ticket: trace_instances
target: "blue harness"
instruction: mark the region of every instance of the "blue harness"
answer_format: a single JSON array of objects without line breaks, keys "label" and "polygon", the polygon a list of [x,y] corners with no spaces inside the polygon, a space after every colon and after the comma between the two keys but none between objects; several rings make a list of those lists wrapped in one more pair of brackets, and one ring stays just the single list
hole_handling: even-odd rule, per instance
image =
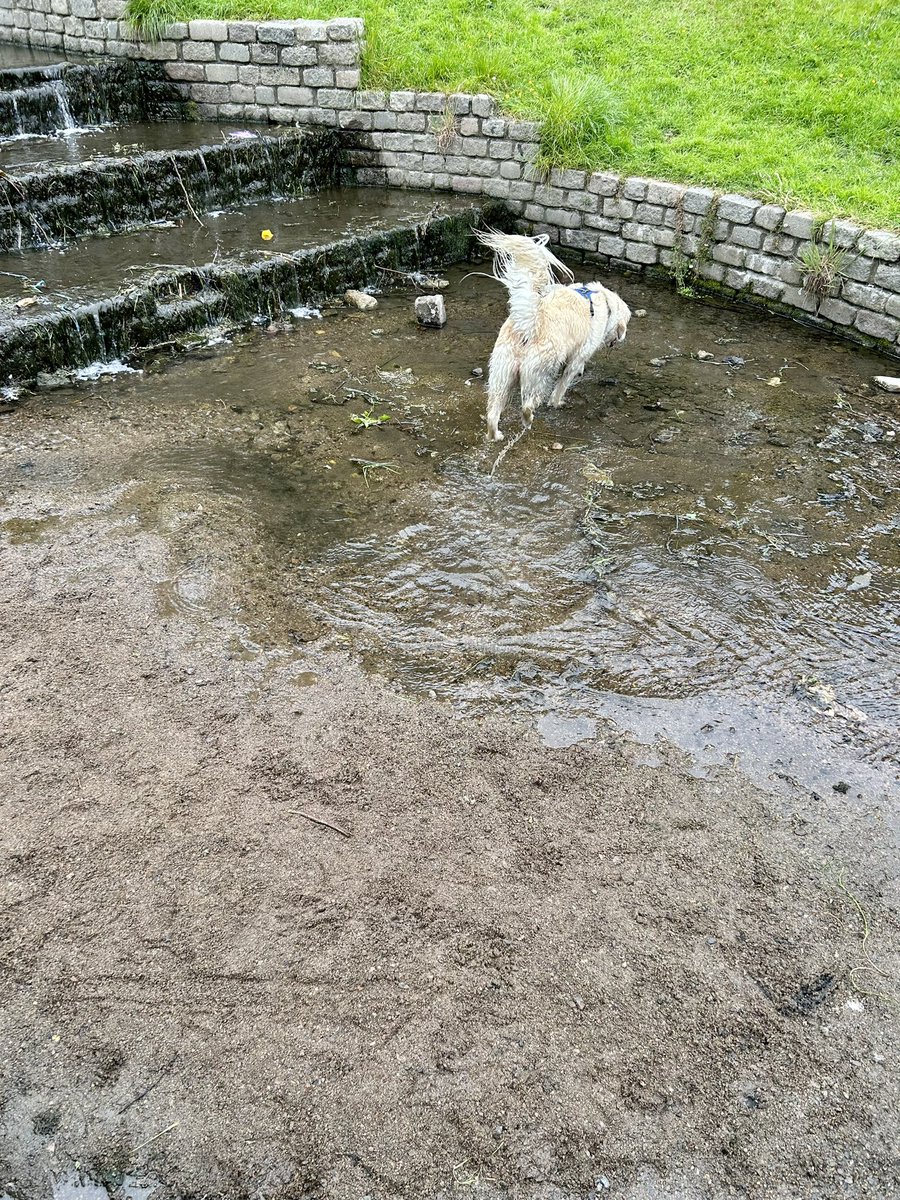
[{"label": "blue harness", "polygon": [[592,294],[590,290],[585,285],[581,285],[571,289],[587,300],[589,304],[591,317],[594,317],[594,310]]}]

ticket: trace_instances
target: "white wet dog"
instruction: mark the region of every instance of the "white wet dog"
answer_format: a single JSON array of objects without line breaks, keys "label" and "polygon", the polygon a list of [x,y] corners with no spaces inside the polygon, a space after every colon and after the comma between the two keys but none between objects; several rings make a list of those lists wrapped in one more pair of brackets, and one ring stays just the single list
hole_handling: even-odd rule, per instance
[{"label": "white wet dog", "polygon": [[596,281],[584,284],[557,282],[556,272],[571,282],[574,274],[547,248],[548,236],[527,237],[490,231],[476,233],[479,242],[495,253],[493,275],[509,292],[509,317],[500,330],[489,363],[487,419],[489,431],[495,441],[504,439],[499,427],[500,418],[515,389],[519,388],[524,423],[530,427],[536,409],[543,404],[559,408],[572,384],[580,378],[589,359],[599,350],[623,342],[631,312],[619,296]]}]

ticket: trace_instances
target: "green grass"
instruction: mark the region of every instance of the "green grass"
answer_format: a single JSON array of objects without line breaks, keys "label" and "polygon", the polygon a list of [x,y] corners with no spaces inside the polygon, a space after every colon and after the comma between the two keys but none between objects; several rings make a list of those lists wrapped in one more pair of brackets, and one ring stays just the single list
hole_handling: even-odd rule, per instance
[{"label": "green grass", "polygon": [[561,165],[587,166],[707,185],[778,200],[831,216],[848,215],[873,225],[900,227],[900,4],[895,0],[391,0],[130,0],[133,17],[153,21],[194,17],[365,17],[367,27],[366,86],[492,92],[509,113],[548,121],[544,151]]}]

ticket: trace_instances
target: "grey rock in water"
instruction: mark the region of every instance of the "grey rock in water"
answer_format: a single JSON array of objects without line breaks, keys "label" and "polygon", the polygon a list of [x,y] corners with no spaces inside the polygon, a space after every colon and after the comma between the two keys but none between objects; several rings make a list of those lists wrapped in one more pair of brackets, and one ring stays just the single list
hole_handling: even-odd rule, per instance
[{"label": "grey rock in water", "polygon": [[874,379],[875,385],[885,391],[893,393],[900,393],[900,377],[876,376]]},{"label": "grey rock in water", "polygon": [[417,297],[415,301],[415,311],[418,322],[424,326],[439,328],[445,326],[447,319],[443,295],[437,294]]},{"label": "grey rock in water", "polygon": [[378,302],[375,297],[361,291],[350,289],[345,292],[344,298],[347,303],[363,311],[369,311],[377,308]]}]

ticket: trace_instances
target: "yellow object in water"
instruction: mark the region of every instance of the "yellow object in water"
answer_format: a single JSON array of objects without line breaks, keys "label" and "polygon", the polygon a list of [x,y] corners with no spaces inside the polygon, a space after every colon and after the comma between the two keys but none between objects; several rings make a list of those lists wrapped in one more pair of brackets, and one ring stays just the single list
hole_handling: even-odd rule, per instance
[{"label": "yellow object in water", "polygon": [[274,236],[273,232],[269,229],[263,229],[261,232],[261,236],[262,240],[267,241],[272,240]]}]

